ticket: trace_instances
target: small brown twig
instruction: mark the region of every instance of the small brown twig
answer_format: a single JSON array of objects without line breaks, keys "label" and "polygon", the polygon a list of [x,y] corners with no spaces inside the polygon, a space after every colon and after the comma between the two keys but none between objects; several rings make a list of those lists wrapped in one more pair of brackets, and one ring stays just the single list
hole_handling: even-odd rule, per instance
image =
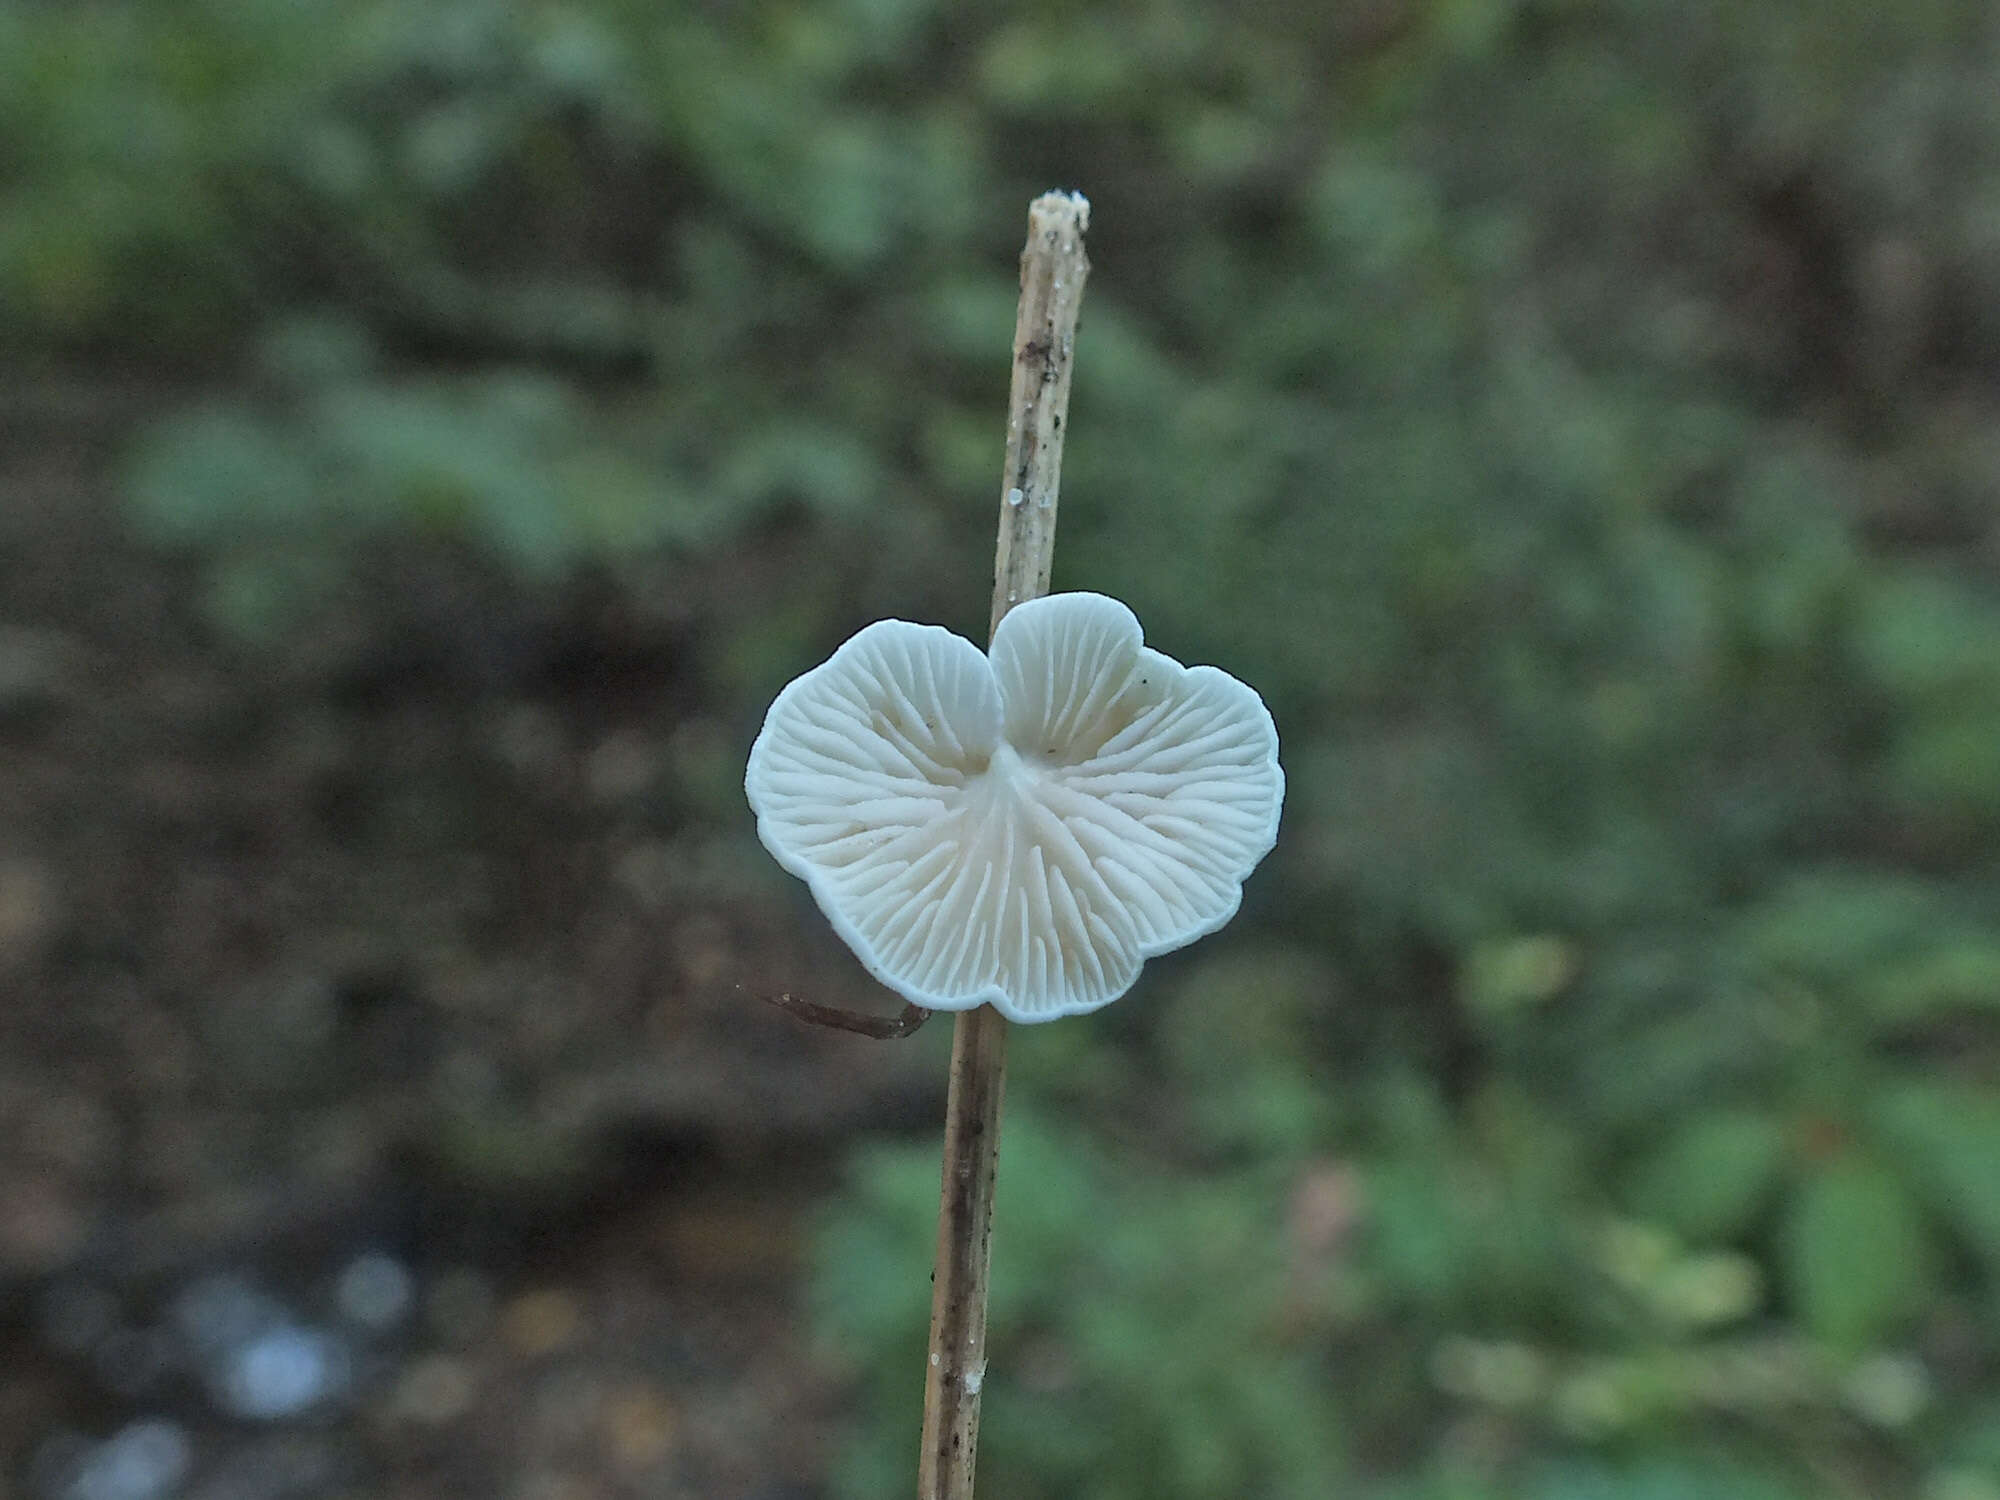
[{"label": "small brown twig", "polygon": [[897,1040],[911,1035],[931,1017],[932,1011],[907,1002],[897,1016],[876,1016],[804,1000],[789,993],[759,994],[757,998],[811,1025],[857,1034],[879,1040]]},{"label": "small brown twig", "polygon": [[[950,1071],[918,1500],[972,1500],[981,1398],[986,1369],[986,1333],[992,1204],[1005,1073],[1006,1020],[988,1005],[957,1015]],[[1081,194],[1049,193],[1031,204],[1028,240],[1023,251],[991,619],[994,630],[1011,607],[1048,593],[1075,329],[1088,262],[1082,243],[1090,208]]]}]

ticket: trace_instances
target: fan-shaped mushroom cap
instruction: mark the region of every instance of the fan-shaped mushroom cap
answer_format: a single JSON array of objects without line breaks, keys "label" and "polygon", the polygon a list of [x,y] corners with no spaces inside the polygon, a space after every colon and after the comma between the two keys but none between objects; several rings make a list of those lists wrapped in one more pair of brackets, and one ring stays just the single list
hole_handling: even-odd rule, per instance
[{"label": "fan-shaped mushroom cap", "polygon": [[1256,692],[1217,668],[1183,665],[1143,645],[1140,623],[1125,605],[1100,594],[1071,592],[1022,603],[1003,618],[988,654],[942,628],[889,619],[869,625],[779,694],[751,751],[745,786],[763,842],[784,867],[807,881],[817,902],[872,974],[913,1004],[956,1011],[990,1003],[1013,1021],[1039,1021],[1102,1007],[1132,986],[1143,961],[1215,931],[1237,911],[1243,879],[1274,843],[1283,791],[1274,723]]}]

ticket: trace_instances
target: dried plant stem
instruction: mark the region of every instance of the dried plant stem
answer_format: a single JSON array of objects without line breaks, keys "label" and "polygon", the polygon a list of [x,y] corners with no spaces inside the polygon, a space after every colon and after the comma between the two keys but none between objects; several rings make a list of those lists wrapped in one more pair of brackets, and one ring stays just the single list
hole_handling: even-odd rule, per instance
[{"label": "dried plant stem", "polygon": [[1089,203],[1079,194],[1050,193],[1031,204],[1028,240],[1021,256],[1021,289],[1014,343],[1005,470],[1003,476],[990,630],[1015,604],[1048,593],[1054,545],[1061,464],[1071,380],[1074,337],[1088,263],[1081,240],[1089,218]]},{"label": "dried plant stem", "polygon": [[[957,1015],[950,1072],[918,1500],[972,1500],[981,1394],[986,1368],[986,1326],[992,1209],[1005,1072],[1006,1020],[988,1005]],[[994,629],[1012,606],[1048,593],[1075,329],[1088,262],[1082,243],[1090,206],[1080,194],[1050,193],[1031,204],[1028,238],[1021,259],[1021,291],[1015,335],[1005,470],[1002,485],[991,624]]]}]

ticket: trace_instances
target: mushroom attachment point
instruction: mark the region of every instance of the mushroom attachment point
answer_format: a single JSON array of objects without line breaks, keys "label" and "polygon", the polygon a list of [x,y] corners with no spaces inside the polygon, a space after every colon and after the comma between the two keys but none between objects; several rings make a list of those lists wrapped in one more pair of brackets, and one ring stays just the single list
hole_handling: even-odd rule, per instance
[{"label": "mushroom attachment point", "polygon": [[1024,602],[1004,616],[988,653],[942,628],[889,619],[869,625],[778,695],[751,750],[745,785],[763,843],[785,868],[805,881],[835,929],[877,979],[918,1007],[964,1011],[989,1002],[1013,1022],[1037,1022],[1096,1009],[1127,992],[1145,960],[1218,930],[1239,908],[1242,881],[1274,844],[1284,789],[1274,723],[1259,695],[1217,667],[1187,667],[1144,645],[1139,621],[1123,603],[1095,593],[1067,593]]}]

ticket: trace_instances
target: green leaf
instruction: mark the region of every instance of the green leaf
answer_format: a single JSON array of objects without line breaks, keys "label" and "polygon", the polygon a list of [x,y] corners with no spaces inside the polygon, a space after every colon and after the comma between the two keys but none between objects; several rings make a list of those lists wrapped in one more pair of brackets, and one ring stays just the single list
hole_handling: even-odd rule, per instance
[{"label": "green leaf", "polygon": [[1938,900],[1923,882],[1903,873],[1834,869],[1796,876],[1751,910],[1741,930],[1741,941],[1753,957],[1785,973],[1836,986],[1852,980],[1857,973],[1900,957],[1922,943],[1939,919]]},{"label": "green leaf", "polygon": [[1373,1168],[1367,1180],[1375,1256],[1390,1284],[1420,1304],[1435,1308],[1452,1306],[1463,1294],[1467,1277],[1469,1249],[1461,1232],[1465,1216],[1457,1207],[1448,1183],[1434,1170],[1419,1162],[1393,1162]]},{"label": "green leaf", "polygon": [[1945,808],[1978,817],[2000,816],[2000,707],[1954,704],[1918,719],[1901,735],[1888,761],[1892,785],[1912,804],[1920,807]]},{"label": "green leaf", "polygon": [[1574,977],[1579,967],[1575,946],[1554,935],[1529,935],[1495,939],[1479,944],[1468,954],[1460,978],[1460,999],[1476,1013],[1486,1016],[1502,1016],[1535,1006],[1556,996]]},{"label": "green leaf", "polygon": [[1785,1163],[1786,1145],[1784,1127],[1770,1116],[1748,1108],[1706,1112],[1681,1127],[1638,1165],[1627,1186],[1627,1204],[1637,1217],[1666,1226],[1697,1245],[1730,1240],[1744,1232],[1768,1200]]},{"label": "green leaf", "polygon": [[1601,1462],[1567,1461],[1549,1465],[1541,1479],[1523,1490],[1509,1490],[1527,1500],[1603,1500],[1614,1495],[1620,1500],[1746,1500],[1791,1500],[1800,1493],[1769,1474],[1718,1457],[1699,1460],[1666,1455],[1639,1458],[1617,1465]]},{"label": "green leaf", "polygon": [[2000,1097],[1989,1090],[1939,1084],[1914,1083],[1886,1092],[1874,1102],[1873,1118],[1879,1135],[1904,1164],[1939,1216],[1963,1236],[1995,1274],[2000,1274]]},{"label": "green leaf", "polygon": [[285,534],[310,520],[315,501],[315,481],[298,445],[253,415],[234,407],[200,407],[162,423],[140,441],[126,483],[135,522],[150,539],[175,546]]},{"label": "green leaf", "polygon": [[1856,645],[1864,667],[1889,690],[1913,696],[1955,693],[1973,685],[2000,682],[2000,615],[1969,592],[1942,578],[1913,573],[1877,584],[1858,621]]},{"label": "green leaf", "polygon": [[1890,1025],[1905,1025],[1956,1012],[2000,1012],[2000,942],[1969,937],[1892,967],[1871,985],[1869,1000],[1874,1015]]},{"label": "green leaf", "polygon": [[1805,1179],[1790,1204],[1781,1249],[1787,1290],[1801,1322],[1812,1335],[1839,1350],[1854,1351],[1871,1347],[1894,1335],[1918,1311],[1931,1288],[1933,1254],[1920,1206],[1890,1168],[1868,1157],[1852,1153],[1825,1164]]}]

